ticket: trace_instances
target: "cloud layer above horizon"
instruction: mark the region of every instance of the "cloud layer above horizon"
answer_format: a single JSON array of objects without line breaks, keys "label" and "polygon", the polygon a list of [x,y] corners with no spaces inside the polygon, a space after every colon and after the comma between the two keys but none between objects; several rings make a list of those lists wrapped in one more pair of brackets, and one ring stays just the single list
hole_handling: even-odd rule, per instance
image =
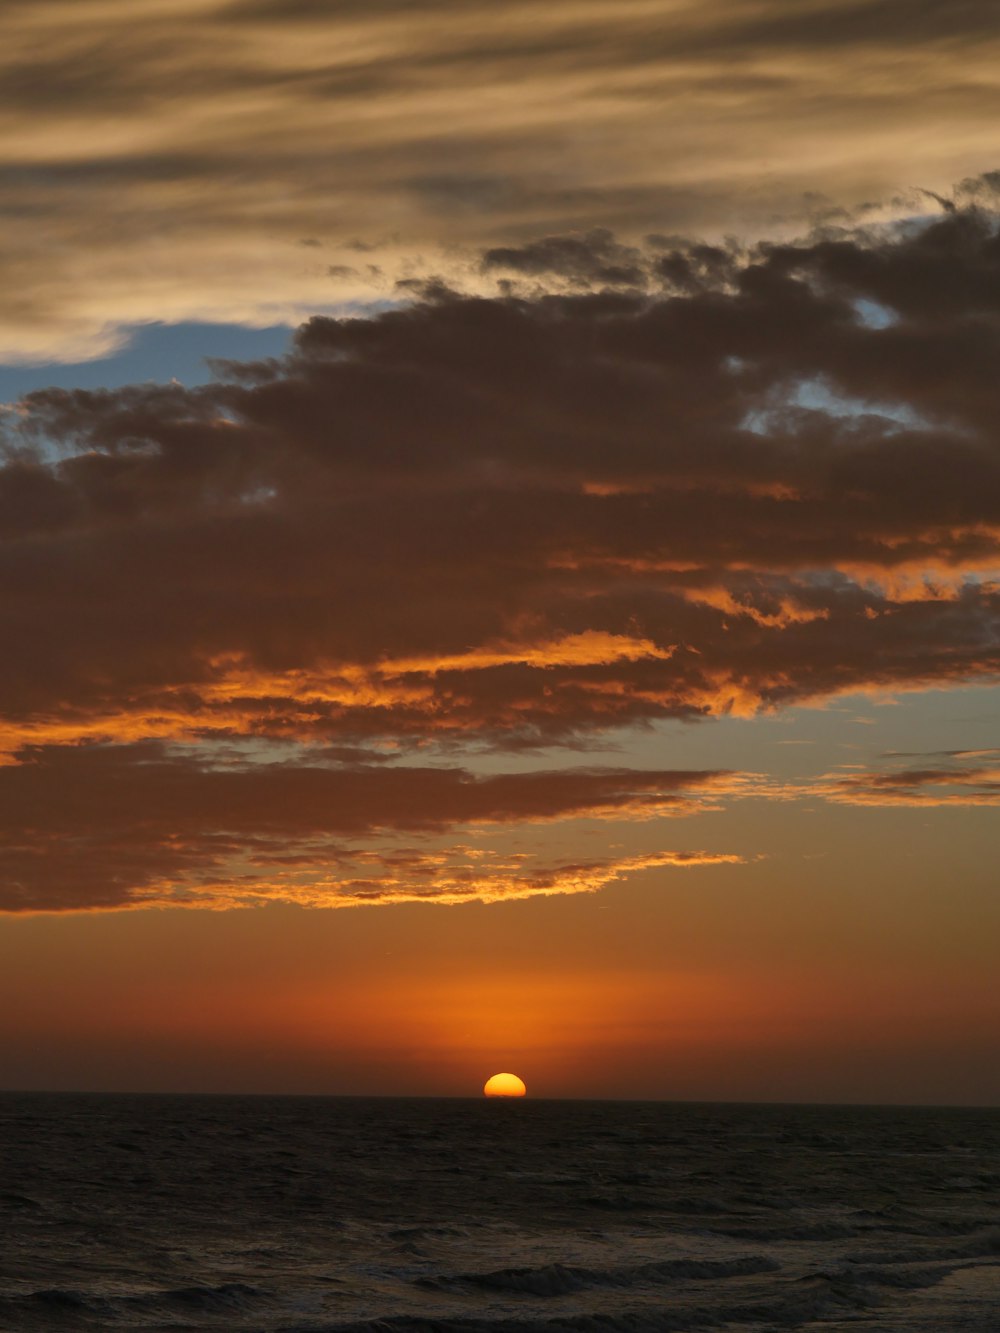
[{"label": "cloud layer above horizon", "polygon": [[1000,33],[992,0],[620,0],[557,0],[496,6],[476,0],[144,0],[140,23],[129,0],[35,0],[5,4],[0,15],[0,215],[2,219],[0,360],[82,360],[113,348],[126,327],[149,322],[297,323],[308,312],[392,297],[396,280],[438,273],[476,283],[478,253],[551,235],[607,227],[631,241],[650,232],[760,237],[816,219],[875,218],[929,210],[929,195],[995,167],[995,125],[1000,114]]},{"label": "cloud layer above horizon", "polygon": [[[216,906],[273,899],[332,905],[588,891],[645,865],[715,864],[740,858],[674,836],[654,854],[629,848],[595,858],[539,858],[516,841],[535,824],[584,819],[643,821],[693,813],[763,788],[750,774],[587,765],[587,752],[620,728],[755,712],[854,694],[995,681],[1000,665],[1000,453],[995,432],[1000,331],[1000,238],[986,183],[980,203],[931,220],[742,247],[652,239],[639,247],[602,229],[487,249],[479,262],[498,294],[465,295],[438,284],[411,287],[404,305],[367,318],[309,320],[283,360],[221,364],[211,385],[35,392],[7,414],[0,484],[0,635],[18,650],[0,659],[0,909],[24,911],[171,903]],[[930,803],[943,783],[955,804],[992,802],[996,764],[959,758],[875,774],[834,774],[814,792],[838,804]],[[530,755],[541,746],[559,760],[539,771]],[[511,836],[503,847],[480,839],[499,827]]]}]

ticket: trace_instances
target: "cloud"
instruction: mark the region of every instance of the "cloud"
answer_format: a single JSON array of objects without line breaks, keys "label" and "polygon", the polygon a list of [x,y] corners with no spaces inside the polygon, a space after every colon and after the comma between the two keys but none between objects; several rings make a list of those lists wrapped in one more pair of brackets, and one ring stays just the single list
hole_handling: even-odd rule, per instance
[{"label": "cloud", "polygon": [[729,8],[732,21],[722,30],[705,32],[692,39],[692,46],[713,49],[719,48],[825,50],[831,53],[841,50],[887,46],[897,50],[908,46],[949,45],[958,29],[967,41],[978,35],[988,40],[996,36],[989,0],[965,0],[953,7],[936,0],[893,0],[883,4],[870,0],[835,0],[833,4],[811,5],[773,4],[740,14],[740,5]]},{"label": "cloud", "polygon": [[[995,16],[989,3],[826,3],[726,0],[665,6],[634,0],[599,6],[576,0],[497,7],[472,0],[351,4],[146,0],[140,25],[128,0],[77,0],[71,5],[5,3],[0,18],[0,208],[5,238],[0,355],[13,360],[77,359],[107,351],[122,328],[154,320],[271,323],[342,303],[386,298],[396,278],[470,271],[480,250],[515,249],[550,234],[613,228],[633,241],[646,232],[764,233],[776,216],[800,219],[838,203],[849,210],[897,196],[889,211],[937,209],[915,186],[946,197],[950,181],[995,168],[995,123],[1000,104]],[[360,238],[385,280],[350,263]],[[322,265],[298,244],[303,236],[323,241]]]},{"label": "cloud", "polygon": [[[582,744],[603,728],[664,718],[752,711],[852,691],[992,680],[1000,665],[1000,460],[995,437],[1000,255],[993,216],[966,209],[913,232],[764,246],[721,267],[692,246],[687,291],[469,298],[435,288],[406,307],[367,319],[309,321],[285,360],[223,366],[224,379],[200,389],[147,385],[100,392],[38,391],[10,419],[7,465],[0,469],[1,569],[11,592],[0,610],[0,633],[20,648],[0,661],[0,746],[93,739],[241,733],[328,743]],[[878,300],[895,314],[876,326],[858,315],[858,302]],[[800,386],[823,381],[829,396],[808,407]],[[904,417],[867,407],[889,401]]]},{"label": "cloud", "polygon": [[[652,240],[637,254],[644,284],[608,289],[601,266],[619,243],[604,234],[531,250],[521,270],[533,294],[462,295],[435,284],[376,317],[306,322],[285,359],[219,366],[219,379],[197,389],[149,384],[104,391],[38,391],[8,413],[0,481],[0,637],[17,648],[0,657],[0,793],[8,839],[0,870],[8,908],[252,900],[255,896],[387,901],[428,892],[417,869],[408,890],[382,865],[379,891],[342,859],[412,832],[433,838],[495,823],[515,854],[538,821],[682,814],[747,789],[745,777],[579,769],[580,760],[614,728],[754,712],[866,690],[897,691],[995,680],[1000,666],[1000,459],[996,435],[1000,249],[996,215],[966,205],[932,223],[739,248]],[[891,779],[830,779],[831,799],[930,800],[938,764]],[[499,879],[449,863],[437,884],[439,900],[497,896]],[[510,892],[574,883],[573,864],[543,858]],[[967,783],[947,764],[955,799],[991,798],[985,769]],[[537,747],[563,747],[545,773],[532,772]],[[279,882],[271,871],[282,855],[298,867]],[[516,772],[490,776],[500,753]]]},{"label": "cloud", "polygon": [[635,247],[622,245],[608,229],[597,229],[584,236],[550,236],[519,246],[495,247],[486,251],[482,260],[486,270],[509,270],[528,275],[544,276],[561,275],[582,286],[611,286],[644,287],[646,283],[646,272],[641,253]]},{"label": "cloud", "polygon": [[292,901],[319,907],[407,901],[492,901],[538,894],[591,891],[645,865],[728,862],[739,859],[722,854],[672,852],[534,867],[531,855],[508,845],[504,851],[399,847],[399,836],[432,839],[455,831],[523,834],[529,826],[574,819],[652,820],[714,807],[720,796],[739,786],[739,776],[720,772],[646,771],[592,768],[476,775],[461,767],[400,767],[332,761],[326,756],[300,753],[276,760],[259,749],[250,762],[213,747],[174,748],[151,742],[129,746],[53,746],[27,750],[0,770],[0,911],[49,911],[158,905],[233,906],[265,901]]},{"label": "cloud", "polygon": [[534,897],[593,893],[644,870],[744,864],[745,857],[730,853],[668,851],[636,856],[537,864],[538,858],[523,853],[505,856],[460,848],[437,854],[406,853],[381,857],[344,857],[342,872],[327,879],[315,877],[315,866],[306,881],[290,876],[255,881],[248,875],[239,883],[206,885],[188,897],[188,903],[220,909],[266,902],[287,902],[310,907],[349,907],[419,903],[453,906],[468,902],[497,903]]},{"label": "cloud", "polygon": [[864,806],[936,807],[991,806],[1000,804],[1000,750],[987,749],[972,751],[953,751],[921,756],[908,756],[925,761],[918,767],[884,767],[877,770],[827,774],[817,785],[817,790],[834,803]]}]

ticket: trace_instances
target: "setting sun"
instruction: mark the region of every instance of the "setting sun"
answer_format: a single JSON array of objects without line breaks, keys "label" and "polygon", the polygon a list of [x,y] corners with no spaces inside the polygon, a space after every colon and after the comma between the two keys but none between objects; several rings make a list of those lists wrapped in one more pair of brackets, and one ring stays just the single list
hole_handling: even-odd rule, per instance
[{"label": "setting sun", "polygon": [[526,1085],[519,1077],[513,1074],[504,1072],[495,1074],[487,1080],[483,1090],[485,1097],[524,1097],[526,1093]]}]

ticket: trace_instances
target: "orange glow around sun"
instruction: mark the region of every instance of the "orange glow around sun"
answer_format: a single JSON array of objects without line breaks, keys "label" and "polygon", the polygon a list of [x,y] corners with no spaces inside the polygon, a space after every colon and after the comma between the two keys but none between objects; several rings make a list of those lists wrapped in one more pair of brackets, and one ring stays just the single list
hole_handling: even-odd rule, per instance
[{"label": "orange glow around sun", "polygon": [[485,1097],[524,1097],[526,1093],[526,1084],[517,1076],[510,1073],[502,1072],[494,1075],[487,1080],[483,1090]]}]

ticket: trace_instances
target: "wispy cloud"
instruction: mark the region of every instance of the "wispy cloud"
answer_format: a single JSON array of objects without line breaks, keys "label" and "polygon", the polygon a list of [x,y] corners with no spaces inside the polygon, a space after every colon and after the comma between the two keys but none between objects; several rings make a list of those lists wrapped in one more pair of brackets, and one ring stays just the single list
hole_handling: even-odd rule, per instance
[{"label": "wispy cloud", "polygon": [[[879,767],[857,771],[828,774],[816,784],[814,789],[835,803],[863,806],[938,807],[985,806],[1000,805],[1000,749],[969,751],[951,751],[921,756],[891,756]],[[921,763],[900,764],[899,759],[922,760]]]},{"label": "wispy cloud", "polygon": [[[995,166],[1000,61],[995,15],[988,1],[947,5],[858,0],[836,3],[626,0],[487,5],[480,0],[350,4],[144,0],[140,24],[130,0],[6,3],[0,18],[0,178],[5,241],[0,356],[77,359],[111,347],[124,324],[192,319],[268,324],[340,302],[386,297],[397,277],[472,270],[481,247],[501,256],[531,238],[611,227],[634,239],[648,232],[762,233],[779,217],[841,219],[858,208],[871,219],[885,215],[878,201],[917,186],[888,204],[888,213],[936,210],[955,176],[974,176]],[[567,264],[571,242],[520,251],[522,273],[536,260]],[[633,264],[627,246],[609,250],[591,274],[627,274]]]},{"label": "wispy cloud", "polygon": [[323,908],[421,903],[454,906],[469,902],[494,903],[544,896],[592,894],[642,871],[667,868],[687,868],[744,864],[745,858],[737,854],[700,851],[666,851],[633,856],[544,863],[531,854],[471,853],[462,847],[437,853],[344,855],[337,872],[318,872],[315,865],[302,866],[304,873],[246,872],[234,879],[183,886],[151,885],[136,895],[134,905],[189,905],[219,910],[276,902]]},{"label": "wispy cloud", "polygon": [[[163,905],[232,906],[275,900],[327,906],[430,900],[446,903],[589,891],[644,866],[739,860],[727,855],[675,852],[540,865],[514,845],[529,827],[573,819],[658,820],[716,806],[720,797],[740,786],[740,775],[726,773],[583,768],[477,775],[461,767],[369,765],[295,751],[278,759],[258,752],[249,763],[210,747],[175,748],[152,742],[133,746],[58,746],[28,750],[0,770],[0,910],[25,911]],[[436,851],[428,847],[400,851],[399,837],[431,839],[459,830],[512,834],[505,851]]]}]

